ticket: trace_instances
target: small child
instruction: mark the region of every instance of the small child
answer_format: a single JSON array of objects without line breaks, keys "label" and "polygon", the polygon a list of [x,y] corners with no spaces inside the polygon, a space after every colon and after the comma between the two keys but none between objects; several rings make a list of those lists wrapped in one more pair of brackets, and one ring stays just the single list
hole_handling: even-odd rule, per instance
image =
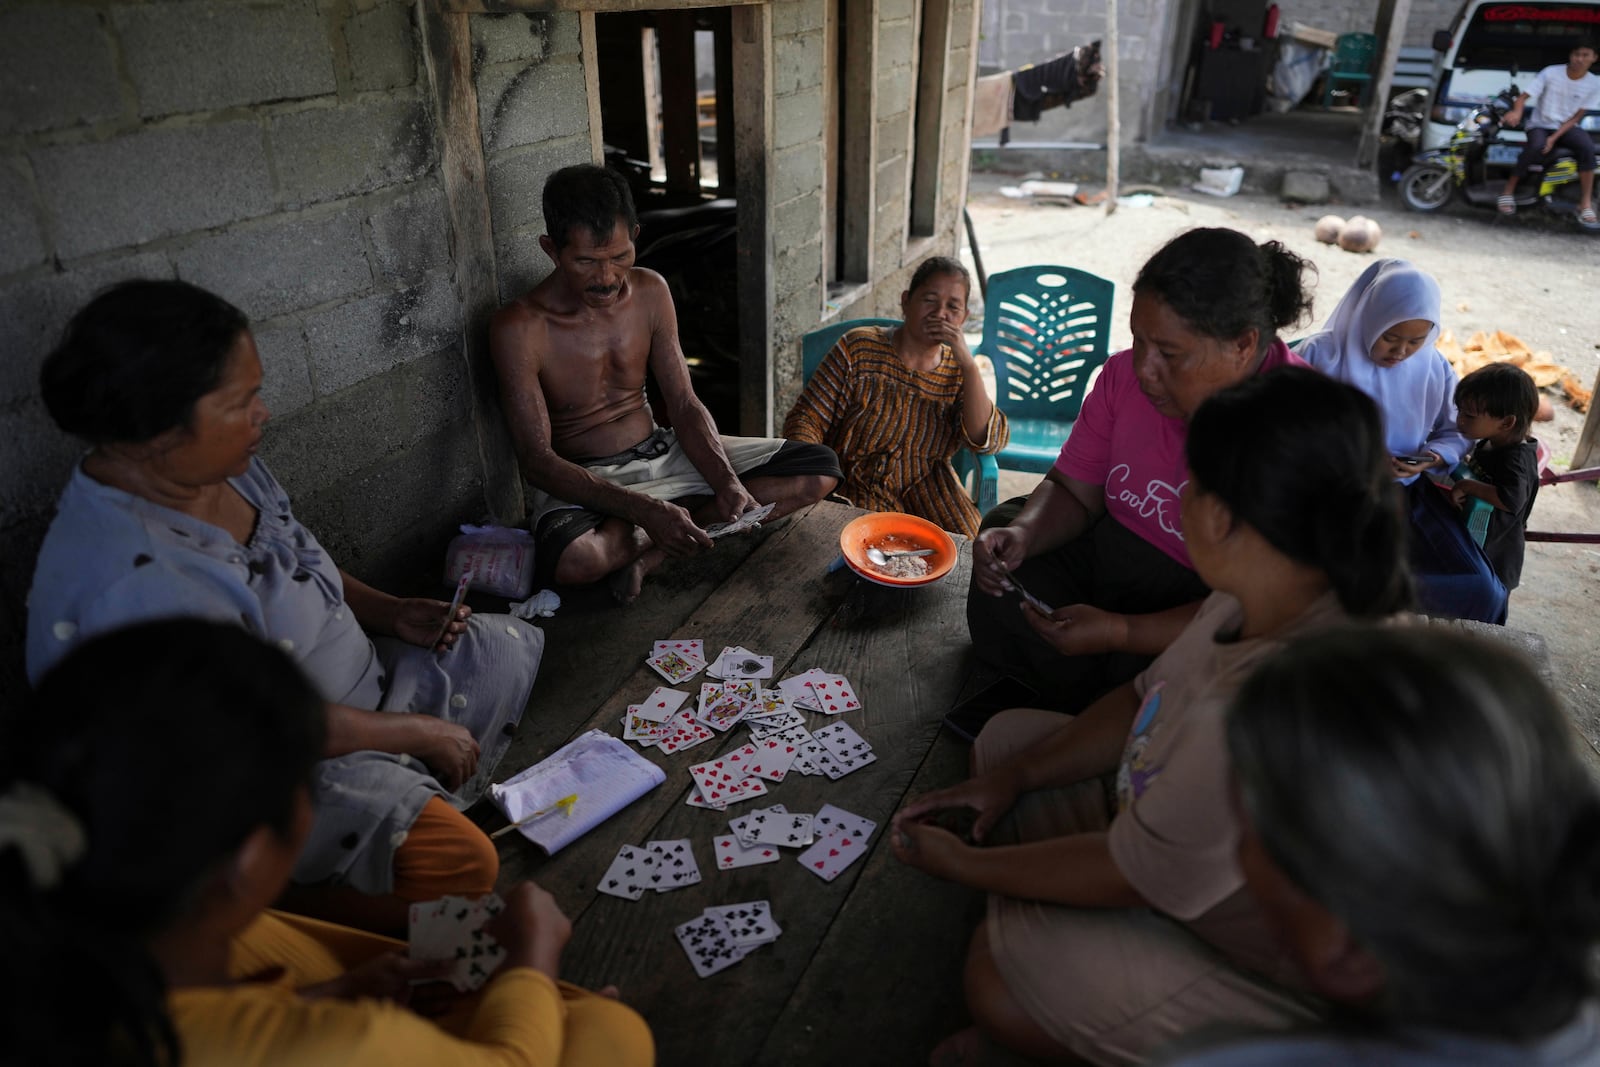
[{"label": "small child", "polygon": [[1451,495],[1457,506],[1465,506],[1468,497],[1483,499],[1494,507],[1482,549],[1509,592],[1518,585],[1523,562],[1525,529],[1539,486],[1537,441],[1527,435],[1540,401],[1536,385],[1522,369],[1506,363],[1492,363],[1466,375],[1454,392],[1460,432],[1478,442],[1465,459],[1474,477],[1456,482]]}]

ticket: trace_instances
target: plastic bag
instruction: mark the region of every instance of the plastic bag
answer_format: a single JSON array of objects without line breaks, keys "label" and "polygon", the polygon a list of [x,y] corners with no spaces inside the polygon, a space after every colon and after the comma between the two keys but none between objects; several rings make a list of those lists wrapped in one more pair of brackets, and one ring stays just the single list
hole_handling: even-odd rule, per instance
[{"label": "plastic bag", "polygon": [[462,525],[460,535],[452,539],[447,551],[445,581],[452,586],[467,574],[471,588],[508,599],[526,598],[532,589],[534,569],[534,539],[527,530],[518,528]]}]

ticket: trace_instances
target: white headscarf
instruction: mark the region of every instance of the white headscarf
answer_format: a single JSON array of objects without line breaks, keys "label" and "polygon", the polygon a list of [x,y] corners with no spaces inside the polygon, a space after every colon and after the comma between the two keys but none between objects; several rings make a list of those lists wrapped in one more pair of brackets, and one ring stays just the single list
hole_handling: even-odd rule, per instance
[{"label": "white headscarf", "polygon": [[[1331,377],[1357,387],[1375,400],[1383,412],[1387,445],[1392,454],[1412,454],[1427,450],[1436,451],[1451,468],[1471,445],[1455,428],[1456,413],[1453,397],[1457,376],[1436,346],[1443,306],[1439,285],[1432,277],[1402,259],[1381,259],[1369,266],[1341,299],[1322,332],[1307,337],[1295,354]],[[1420,319],[1433,324],[1422,346],[1411,356],[1395,366],[1380,366],[1369,355],[1376,341],[1397,323]]]},{"label": "white headscarf", "polygon": [[[1380,259],[1365,270],[1336,306],[1322,333],[1312,336],[1320,351],[1318,366],[1332,376],[1366,390],[1367,377],[1394,374],[1414,362],[1424,366],[1439,334],[1442,305],[1441,291],[1435,279],[1402,259]],[[1396,367],[1380,367],[1369,356],[1378,339],[1397,323],[1421,319],[1433,325],[1419,351]]]}]

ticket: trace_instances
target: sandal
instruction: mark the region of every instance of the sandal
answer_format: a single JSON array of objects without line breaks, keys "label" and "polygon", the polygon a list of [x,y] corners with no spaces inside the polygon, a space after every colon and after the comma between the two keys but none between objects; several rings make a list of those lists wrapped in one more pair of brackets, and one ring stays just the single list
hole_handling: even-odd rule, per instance
[{"label": "sandal", "polygon": [[1589,207],[1579,212],[1578,217],[1579,222],[1584,226],[1590,228],[1600,228],[1600,218],[1593,207]]},{"label": "sandal", "polygon": [[1516,203],[1513,195],[1500,195],[1497,200],[1497,208],[1499,213],[1503,215],[1514,215],[1516,212]]}]

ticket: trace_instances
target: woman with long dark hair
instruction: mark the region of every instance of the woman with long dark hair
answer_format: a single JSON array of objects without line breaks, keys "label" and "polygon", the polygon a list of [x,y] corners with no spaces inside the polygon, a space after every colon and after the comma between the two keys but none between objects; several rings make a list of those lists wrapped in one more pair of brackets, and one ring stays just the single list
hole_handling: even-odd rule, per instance
[{"label": "woman with long dark hair", "polygon": [[[1188,480],[1182,495],[1182,530],[1198,574],[1214,591],[1166,651],[1146,670],[1071,719],[1031,708],[1002,712],[975,743],[973,779],[912,801],[893,820],[896,856],[928,872],[990,893],[987,919],[973,936],[966,967],[967,1000],[978,1028],[952,1038],[952,1053],[985,1037],[1038,1058],[1078,1057],[1097,1063],[1135,1063],[1178,1034],[1211,1021],[1269,1025],[1310,1015],[1300,997],[1277,984],[1296,975],[1244,886],[1233,858],[1235,835],[1223,741],[1223,710],[1245,674],[1289,639],[1352,619],[1383,619],[1410,603],[1400,514],[1376,406],[1358,391],[1303,367],[1260,374],[1211,396],[1194,413],[1187,434]],[[974,809],[971,845],[934,821],[942,811]]]}]

